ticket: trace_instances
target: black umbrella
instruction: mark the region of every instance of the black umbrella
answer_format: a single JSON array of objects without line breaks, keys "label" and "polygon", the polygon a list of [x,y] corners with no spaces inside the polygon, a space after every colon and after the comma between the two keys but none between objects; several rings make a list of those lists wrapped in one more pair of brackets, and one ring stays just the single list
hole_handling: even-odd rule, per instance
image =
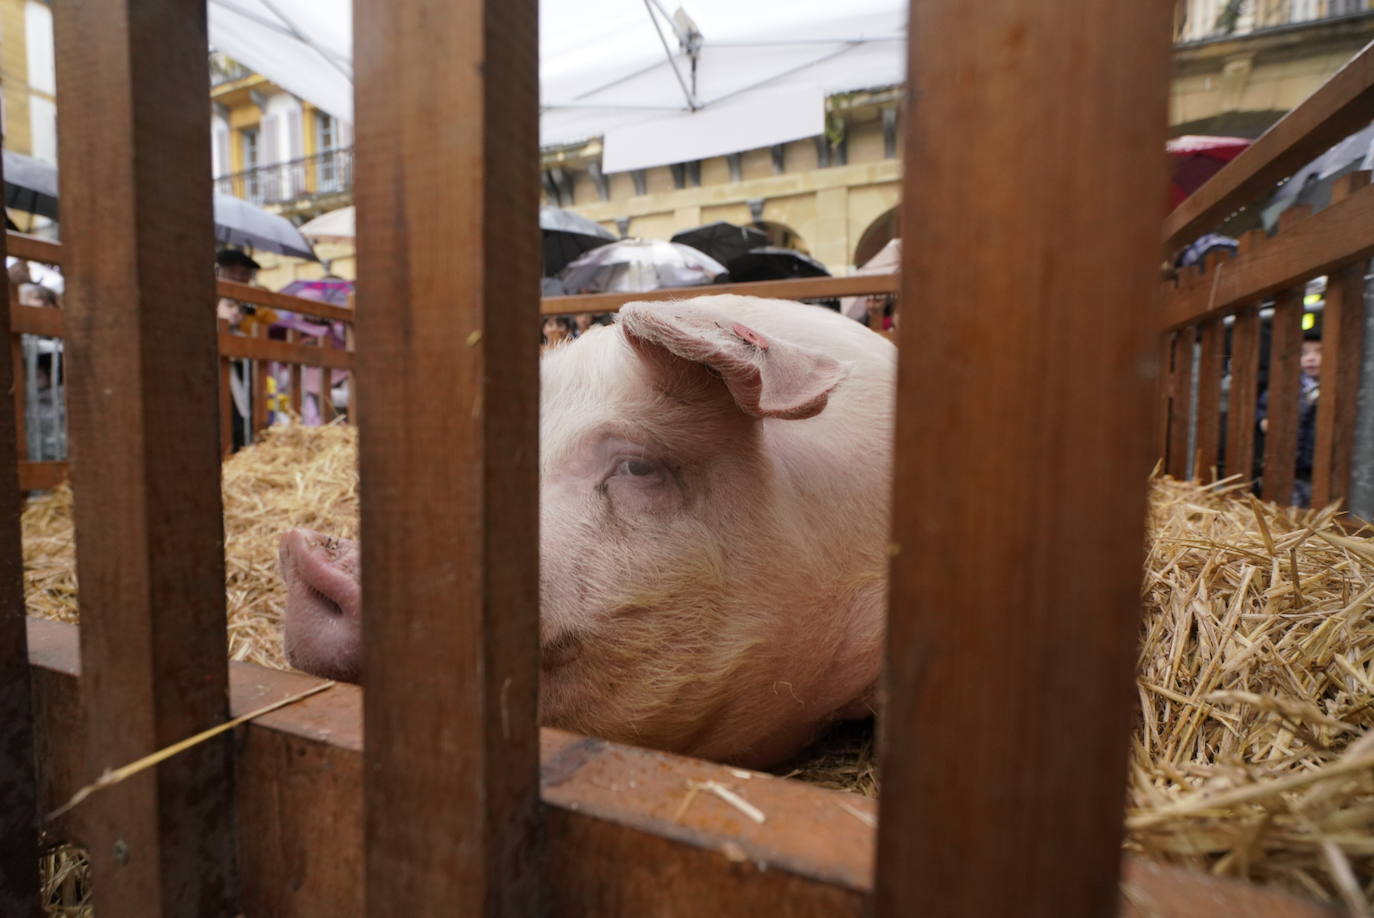
[{"label": "black umbrella", "polygon": [[[216,192],[213,196],[214,227],[216,241],[225,244],[244,246],[312,260],[317,260],[309,243],[288,220],[240,199]],[[58,220],[58,167],[5,149],[3,153],[5,206]]]},{"label": "black umbrella", "polygon": [[671,241],[690,246],[725,264],[753,249],[766,246],[768,241],[766,235],[757,229],[738,226],[724,221],[718,221],[680,232],[671,237]]},{"label": "black umbrella", "polygon": [[31,157],[4,149],[3,154],[4,184],[4,198],[6,207],[39,215],[56,220],[58,216],[57,177],[56,167]]},{"label": "black umbrella", "polygon": [[590,219],[552,205],[545,205],[540,207],[540,224],[542,243],[543,275],[549,277],[557,274],[568,264],[586,252],[603,245],[618,241],[616,235]]},{"label": "black umbrella", "polygon": [[819,262],[807,255],[796,250],[774,247],[754,248],[727,263],[729,282],[745,282],[813,277],[830,276],[830,272]]}]

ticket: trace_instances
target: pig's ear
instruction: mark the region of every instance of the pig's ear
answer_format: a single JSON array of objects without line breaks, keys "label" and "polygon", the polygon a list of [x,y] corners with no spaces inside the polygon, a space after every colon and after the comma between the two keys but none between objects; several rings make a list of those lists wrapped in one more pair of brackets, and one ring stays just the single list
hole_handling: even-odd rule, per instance
[{"label": "pig's ear", "polygon": [[690,398],[688,390],[718,386],[715,377],[724,382],[740,411],[757,418],[803,419],[815,416],[824,409],[830,392],[847,376],[847,369],[835,359],[776,337],[768,337],[716,310],[690,303],[640,304],[627,304],[620,312],[620,324],[628,341],[644,359],[654,366],[665,389]]}]

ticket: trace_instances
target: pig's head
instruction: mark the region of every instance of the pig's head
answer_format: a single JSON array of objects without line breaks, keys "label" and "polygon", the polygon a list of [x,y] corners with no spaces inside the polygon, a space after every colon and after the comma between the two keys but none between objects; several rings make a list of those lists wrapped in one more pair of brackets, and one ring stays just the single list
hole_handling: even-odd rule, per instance
[{"label": "pig's head", "polygon": [[[793,473],[808,457],[778,446],[781,440],[805,438],[803,425],[822,412],[847,369],[827,355],[764,334],[696,301],[626,305],[616,326],[590,333],[543,359],[541,408],[541,630],[544,649],[541,701],[543,722],[594,735],[702,755],[760,763],[804,742],[815,725],[863,692],[875,674],[855,674],[852,685],[834,684],[836,657],[860,652],[844,648],[845,585],[834,585],[835,558],[813,550],[817,539],[795,509],[805,499]],[[835,621],[817,621],[817,604]]]},{"label": "pig's head", "polygon": [[[876,677],[881,642],[882,542],[863,547],[864,571],[855,565],[855,527],[845,528],[833,506],[886,501],[883,488],[833,492],[844,471],[817,459],[828,430],[819,416],[849,369],[832,357],[745,325],[698,301],[627,305],[615,326],[598,328],[545,354],[541,367],[541,721],[604,738],[758,765],[772,762],[804,745],[818,725],[858,704]],[[282,538],[282,567],[290,592],[286,617],[286,647],[293,665],[323,675],[356,680],[361,674],[356,545],[297,530]],[[880,535],[882,519],[867,527]]]}]

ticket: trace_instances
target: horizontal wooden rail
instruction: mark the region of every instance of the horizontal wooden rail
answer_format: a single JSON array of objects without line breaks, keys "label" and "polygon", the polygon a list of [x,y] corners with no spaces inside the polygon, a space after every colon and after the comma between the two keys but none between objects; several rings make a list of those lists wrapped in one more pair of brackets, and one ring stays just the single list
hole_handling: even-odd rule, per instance
[{"label": "horizontal wooden rail", "polygon": [[1266,239],[1260,231],[1245,240],[1241,252],[1234,258],[1217,262],[1206,273],[1186,268],[1177,284],[1165,283],[1160,320],[1161,331],[1232,312],[1238,307],[1273,295],[1293,285],[1327,273],[1343,265],[1374,256],[1374,186],[1366,185],[1341,197],[1344,188],[1366,180],[1368,174],[1358,173],[1342,178],[1333,190],[1333,202],[1328,208],[1299,221],[1282,221],[1276,236]]},{"label": "horizontal wooden rail", "polygon": [[[354,310],[318,301],[275,292],[227,280],[217,280],[217,292],[219,296],[318,318],[353,322]],[[7,231],[8,253],[15,257],[56,266],[63,264],[63,248],[60,242],[11,231]]]},{"label": "horizontal wooden rail", "polygon": [[11,320],[11,333],[16,334],[24,333],[54,338],[65,338],[65,321],[61,310],[48,307],[33,307],[12,302],[10,306]]},{"label": "horizontal wooden rail", "polygon": [[1167,256],[1214,226],[1237,209],[1271,193],[1275,184],[1350,134],[1366,126],[1374,117],[1374,44],[1368,45],[1308,98],[1282,118],[1236,158],[1178,206],[1164,221],[1163,248]]},{"label": "horizontal wooden rail", "polygon": [[251,338],[222,332],[219,338],[220,355],[225,357],[271,361],[292,364],[301,364],[336,369],[352,369],[354,364],[354,354],[344,350],[291,343],[275,339]]},{"label": "horizontal wooden rail", "polygon": [[297,297],[227,280],[218,280],[217,291],[220,296],[278,310],[297,313],[315,318],[338,320],[346,322],[354,321],[355,315],[352,309],[340,307],[314,300]]},{"label": "horizontal wooden rail", "polygon": [[49,490],[68,480],[70,476],[68,461],[19,461],[18,466],[18,478],[21,491]]},{"label": "horizontal wooden rail", "polygon": [[816,299],[863,295],[894,294],[900,289],[899,276],[894,274],[778,280],[665,289],[638,293],[607,293],[546,297],[541,302],[541,314],[548,315],[612,312],[629,302],[675,299],[707,295],[734,294],[783,299]]},{"label": "horizontal wooden rail", "polygon": [[[552,859],[550,914],[774,914],[785,900],[789,915],[861,916],[871,889],[874,857],[874,801],[780,778],[544,729],[541,738],[541,783],[551,841],[559,855]],[[249,723],[238,732],[237,785],[244,912],[281,918],[362,914],[361,690],[343,685]],[[68,799],[85,776],[77,691],[80,668],[76,626],[29,618],[28,635],[40,761],[40,813]],[[1304,918],[1334,918],[1339,912],[1277,892],[1128,857],[1122,883],[1122,918],[1216,918],[1219,901],[1228,914]],[[235,716],[300,692],[319,680],[244,663],[230,664],[230,707]],[[758,824],[709,792],[699,792],[683,807],[692,781],[724,784],[765,814]],[[81,837],[85,804],[47,828],[54,840]]]},{"label": "horizontal wooden rail", "polygon": [[[886,274],[755,282],[666,289],[639,293],[611,293],[545,297],[541,302],[541,314],[548,315],[613,312],[628,302],[673,299],[704,295],[733,294],[786,299],[816,299],[865,295],[896,294],[899,287],[898,275]],[[357,317],[352,309],[292,296],[221,279],[217,284],[219,296],[318,318],[352,322]],[[7,234],[10,255],[57,266],[63,261],[61,243],[11,231]],[[61,334],[16,326],[15,330],[57,336]]]},{"label": "horizontal wooden rail", "polygon": [[62,264],[62,247],[60,242],[13,231],[7,231],[7,253],[14,257],[56,266]]},{"label": "horizontal wooden rail", "polygon": [[[337,369],[353,369],[353,356],[351,352],[337,348],[291,343],[276,339],[256,338],[228,333],[220,333],[220,355],[234,358],[264,360]],[[12,331],[56,338],[65,338],[65,318],[60,310],[22,306],[11,306]]]}]

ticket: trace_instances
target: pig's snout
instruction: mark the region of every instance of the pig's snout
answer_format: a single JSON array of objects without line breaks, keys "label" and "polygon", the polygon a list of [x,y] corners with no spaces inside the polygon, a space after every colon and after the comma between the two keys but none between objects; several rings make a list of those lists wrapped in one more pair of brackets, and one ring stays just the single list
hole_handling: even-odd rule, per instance
[{"label": "pig's snout", "polygon": [[362,677],[361,604],[357,542],[333,538],[310,530],[294,529],[283,534],[279,548],[280,567],[288,592],[284,624],[284,643],[288,659],[295,668],[326,678],[359,683]]}]

